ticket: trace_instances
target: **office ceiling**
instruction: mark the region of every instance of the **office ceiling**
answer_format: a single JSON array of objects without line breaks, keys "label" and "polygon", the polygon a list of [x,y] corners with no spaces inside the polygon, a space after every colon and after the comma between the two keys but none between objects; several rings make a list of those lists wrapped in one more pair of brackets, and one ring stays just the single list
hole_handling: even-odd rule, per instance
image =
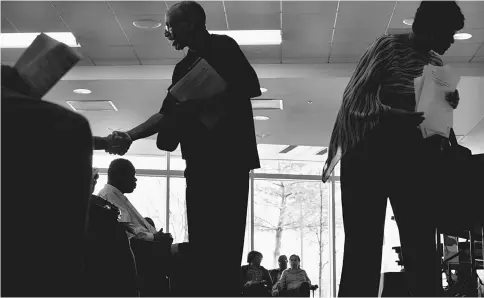
[{"label": "office ceiling", "polygon": [[[357,61],[370,43],[382,33],[409,30],[409,26],[403,24],[403,19],[412,17],[419,3],[411,1],[200,1],[207,13],[207,26],[209,30],[265,29],[282,29],[282,45],[241,47],[258,72],[262,86],[269,90],[262,97],[284,99],[284,111],[255,111],[255,115],[269,116],[269,121],[256,121],[258,141],[266,144],[327,146],[342,94]],[[141,29],[133,26],[132,21],[148,18],[164,22],[164,15],[168,7],[175,3],[171,1],[1,1],[1,32],[41,32],[72,31],[81,45],[80,50],[84,58],[74,70],[87,74],[83,79],[73,78],[59,82],[44,99],[67,106],[66,100],[112,100],[119,112],[81,112],[89,119],[94,135],[107,135],[111,129],[129,129],[145,120],[159,109],[170,81],[168,74],[185,53],[175,51],[163,37],[163,29]],[[465,81],[466,90],[460,90],[462,96],[471,100],[461,103],[462,113],[455,115],[460,135],[468,135],[463,140],[484,153],[484,134],[484,21],[484,1],[460,1],[460,5],[466,17],[466,25],[463,31],[474,35],[470,40],[457,41],[444,57],[445,61],[474,70]],[[134,145],[131,154],[159,154],[153,138]],[[2,63],[12,64],[23,52],[18,49],[2,49],[1,55]],[[93,90],[90,95],[79,95],[71,92],[79,87]],[[138,75],[150,71],[154,74],[161,67],[167,67],[162,76],[150,75]],[[125,75],[125,69],[139,70],[136,79]]]},{"label": "office ceiling", "polygon": [[[209,30],[260,30],[281,29],[283,40],[282,45],[262,46],[244,46],[243,50],[252,63],[339,63],[356,62],[364,51],[373,40],[385,32],[410,28],[402,23],[403,19],[412,17],[419,3],[414,1],[200,1],[207,13],[207,26]],[[51,32],[72,31],[82,46],[81,51],[85,58],[79,65],[145,65],[174,64],[183,56],[183,52],[175,52],[163,36],[163,26],[155,29],[141,29],[133,26],[133,21],[149,18],[163,22],[166,9],[176,2],[170,1],[1,1],[2,32]],[[473,34],[473,38],[459,42],[446,54],[446,60],[454,62],[484,62],[484,1],[461,1],[460,5],[466,17],[465,32]],[[15,61],[22,51],[5,48],[2,52],[2,61]]]}]

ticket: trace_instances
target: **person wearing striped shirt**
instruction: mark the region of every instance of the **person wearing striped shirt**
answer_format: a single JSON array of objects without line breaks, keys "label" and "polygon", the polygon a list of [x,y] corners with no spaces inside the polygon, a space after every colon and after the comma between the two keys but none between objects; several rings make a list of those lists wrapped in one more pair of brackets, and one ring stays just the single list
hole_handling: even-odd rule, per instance
[{"label": "person wearing striped shirt", "polygon": [[[425,115],[415,111],[414,79],[421,76],[425,65],[443,66],[441,57],[454,42],[454,34],[463,28],[465,19],[456,1],[422,1],[416,12],[411,33],[381,36],[368,48],[360,60],[343,94],[343,100],[335,123],[330,142],[327,160],[323,169],[322,180],[327,181],[337,163],[341,160],[341,190],[345,237],[344,255],[338,296],[378,296],[386,202],[389,197],[398,224],[408,286],[413,296],[435,296],[439,294],[438,270],[436,266],[435,231],[427,216],[432,212],[428,203],[433,192],[422,190],[432,172],[434,156],[438,154],[429,143],[449,143],[442,137],[432,138],[432,142],[423,138],[418,126],[424,119]],[[457,92],[447,94],[447,100],[453,108],[457,107],[459,97]]]}]

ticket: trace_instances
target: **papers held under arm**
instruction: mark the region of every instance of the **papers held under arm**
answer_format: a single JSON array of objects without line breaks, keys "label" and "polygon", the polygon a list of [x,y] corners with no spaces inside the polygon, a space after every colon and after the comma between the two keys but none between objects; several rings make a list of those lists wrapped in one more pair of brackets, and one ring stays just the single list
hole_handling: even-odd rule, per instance
[{"label": "papers held under arm", "polygon": [[205,59],[199,58],[195,63],[187,74],[168,90],[179,102],[184,102],[194,100],[210,99],[224,92],[227,88],[227,84],[223,78],[211,67]]},{"label": "papers held under arm", "polygon": [[441,67],[429,65],[424,67],[423,76],[414,80],[417,111],[424,112],[425,119],[420,126],[424,138],[437,134],[448,138],[450,134],[450,130],[453,125],[453,109],[446,99],[446,93],[455,91],[460,80],[460,76],[456,75],[448,65]]},{"label": "papers held under arm", "polygon": [[20,75],[31,88],[31,95],[36,98],[41,98],[83,57],[78,52],[64,44],[52,38],[45,34],[41,33],[24,52],[14,66]]}]

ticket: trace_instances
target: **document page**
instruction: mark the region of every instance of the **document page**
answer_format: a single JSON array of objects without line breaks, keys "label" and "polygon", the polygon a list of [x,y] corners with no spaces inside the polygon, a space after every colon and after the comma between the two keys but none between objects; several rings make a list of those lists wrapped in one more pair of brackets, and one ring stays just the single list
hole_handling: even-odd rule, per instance
[{"label": "document page", "polygon": [[19,74],[30,86],[32,90],[32,95],[37,98],[41,98],[83,57],[77,51],[54,39],[45,34],[41,33],[25,51],[21,56],[14,66],[17,70]]},{"label": "document page", "polygon": [[456,75],[453,71],[450,66],[439,67],[430,65],[424,67],[423,76],[414,80],[417,109],[418,112],[424,112],[425,119],[420,126],[424,138],[437,134],[448,138],[450,134],[450,130],[453,125],[453,109],[446,99],[446,93],[455,91],[460,80],[460,76]]},{"label": "document page", "polygon": [[199,59],[187,74],[168,91],[181,102],[185,102],[191,100],[209,99],[224,92],[227,86],[225,81],[208,63],[205,59]]}]

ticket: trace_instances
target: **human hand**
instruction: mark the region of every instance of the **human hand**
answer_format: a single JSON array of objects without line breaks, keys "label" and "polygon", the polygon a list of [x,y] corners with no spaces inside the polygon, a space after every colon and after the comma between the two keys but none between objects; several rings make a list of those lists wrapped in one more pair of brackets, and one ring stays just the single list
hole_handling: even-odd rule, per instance
[{"label": "human hand", "polygon": [[403,123],[407,124],[411,126],[417,126],[421,124],[425,119],[424,114],[423,112],[414,112],[401,109],[389,109],[388,114],[392,120],[394,120],[398,123]]},{"label": "human hand", "polygon": [[460,98],[458,90],[456,89],[455,91],[451,92],[447,92],[446,95],[446,100],[450,105],[453,109],[457,108],[458,104],[460,100]]},{"label": "human hand", "polygon": [[126,132],[114,131],[112,134],[107,137],[107,141],[108,145],[105,151],[111,154],[123,155],[127,152],[131,145],[132,141],[130,137]]}]

